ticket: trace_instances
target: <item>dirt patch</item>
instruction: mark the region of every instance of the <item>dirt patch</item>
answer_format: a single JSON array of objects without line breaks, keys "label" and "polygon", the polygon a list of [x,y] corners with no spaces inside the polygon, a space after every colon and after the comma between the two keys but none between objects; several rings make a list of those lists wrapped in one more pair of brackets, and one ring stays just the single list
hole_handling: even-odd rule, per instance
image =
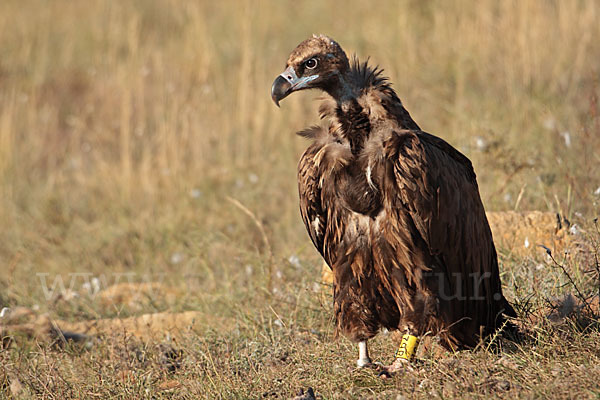
[{"label": "dirt patch", "polygon": [[561,253],[570,248],[578,246],[581,240],[578,225],[572,225],[568,220],[556,213],[535,211],[525,212],[503,211],[505,212],[488,212],[487,216],[493,235],[496,247],[500,250],[507,250],[513,255],[523,257],[539,255],[545,252],[544,246],[551,250],[553,254]]},{"label": "dirt patch", "polygon": [[[215,329],[224,329],[227,324],[227,319],[210,315],[197,311],[149,313],[137,316],[124,318],[110,318],[79,321],[68,321],[51,318],[47,313],[41,314],[25,307],[15,307],[11,309],[6,308],[2,310],[0,321],[0,335],[5,345],[9,342],[10,337],[22,335],[44,341],[68,340],[85,341],[94,337],[119,335],[132,336],[145,341],[159,341],[179,337],[193,331],[197,328],[205,329],[207,325]],[[150,304],[154,299],[159,298],[163,301],[174,303],[177,297],[176,289],[157,283],[121,283],[109,287],[99,292],[97,296],[105,307],[126,305],[133,309],[139,309]]]},{"label": "dirt patch", "polygon": [[174,304],[177,297],[177,289],[166,286],[158,282],[136,283],[121,283],[110,286],[98,293],[98,298],[105,307],[120,306],[124,305],[133,310],[141,310],[147,307],[153,303],[155,299],[160,298],[163,303],[170,304]]},{"label": "dirt patch", "polygon": [[27,322],[14,323],[15,319],[10,315],[4,318],[0,326],[0,336],[7,337],[18,335],[22,335],[44,341],[53,341],[61,338],[72,339],[76,341],[85,340],[92,337],[122,335],[136,337],[143,341],[159,341],[167,339],[180,337],[201,328],[205,329],[208,322],[213,329],[225,328],[227,320],[195,311],[189,311],[176,313],[166,312],[146,314],[134,317],[101,319],[82,321],[68,321],[52,319],[48,314],[37,315],[29,309],[18,308],[16,316],[20,319],[27,317]]}]

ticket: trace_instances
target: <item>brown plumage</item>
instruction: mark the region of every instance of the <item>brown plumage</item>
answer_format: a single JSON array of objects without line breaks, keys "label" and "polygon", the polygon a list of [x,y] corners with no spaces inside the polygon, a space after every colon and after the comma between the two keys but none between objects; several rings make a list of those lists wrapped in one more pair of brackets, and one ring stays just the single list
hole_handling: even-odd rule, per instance
[{"label": "brown plumage", "polygon": [[277,103],[293,91],[312,88],[322,89],[327,94],[319,110],[328,125],[312,127],[297,133],[313,141],[301,158],[297,169],[302,219],[315,246],[334,272],[334,306],[337,329],[352,340],[359,342],[372,338],[380,328],[399,329],[418,336],[428,334],[439,335],[442,344],[449,348],[473,347],[484,336],[493,332],[503,324],[503,314],[514,315],[514,311],[502,295],[496,252],[470,160],[442,139],[422,131],[413,120],[380,70],[354,60],[350,63],[341,47],[333,39],[320,35],[305,40],[290,54],[285,71],[273,83],[272,98]]}]

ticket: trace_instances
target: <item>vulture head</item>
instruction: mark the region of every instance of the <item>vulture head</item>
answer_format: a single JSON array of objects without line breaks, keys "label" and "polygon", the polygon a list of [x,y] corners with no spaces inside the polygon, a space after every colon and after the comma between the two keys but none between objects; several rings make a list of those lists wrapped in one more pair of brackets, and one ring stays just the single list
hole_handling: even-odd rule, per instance
[{"label": "vulture head", "polygon": [[338,43],[324,35],[316,35],[299,44],[291,53],[286,64],[286,69],[274,81],[271,91],[271,96],[276,105],[279,106],[279,102],[293,92],[305,89],[322,89],[338,100],[346,92],[351,91],[345,80],[344,76],[350,68],[348,58]]}]

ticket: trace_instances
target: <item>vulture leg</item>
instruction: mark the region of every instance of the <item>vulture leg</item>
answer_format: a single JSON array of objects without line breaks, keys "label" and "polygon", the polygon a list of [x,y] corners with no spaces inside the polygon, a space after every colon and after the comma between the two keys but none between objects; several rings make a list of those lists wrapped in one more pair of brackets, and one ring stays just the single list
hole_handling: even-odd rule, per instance
[{"label": "vulture leg", "polygon": [[395,359],[393,363],[383,368],[384,372],[383,373],[391,374],[403,371],[412,371],[411,362],[413,360],[419,341],[418,337],[408,333],[403,336],[399,347],[395,354]]},{"label": "vulture leg", "polygon": [[369,356],[368,351],[367,341],[365,339],[364,341],[360,341],[358,344],[359,348],[359,357],[357,361],[357,365],[360,369],[361,368],[367,367],[373,364]]}]

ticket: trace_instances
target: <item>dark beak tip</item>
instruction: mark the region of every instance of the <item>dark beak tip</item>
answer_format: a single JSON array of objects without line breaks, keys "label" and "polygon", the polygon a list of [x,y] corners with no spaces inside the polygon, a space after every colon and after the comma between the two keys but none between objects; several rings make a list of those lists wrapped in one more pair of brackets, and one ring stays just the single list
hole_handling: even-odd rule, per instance
[{"label": "dark beak tip", "polygon": [[279,102],[284,98],[288,96],[291,91],[291,84],[285,79],[281,76],[278,76],[273,83],[271,90],[271,97],[274,103],[280,108]]},{"label": "dark beak tip", "polygon": [[272,100],[276,106],[280,108],[280,98],[273,93],[273,88],[272,91],[271,96]]}]

